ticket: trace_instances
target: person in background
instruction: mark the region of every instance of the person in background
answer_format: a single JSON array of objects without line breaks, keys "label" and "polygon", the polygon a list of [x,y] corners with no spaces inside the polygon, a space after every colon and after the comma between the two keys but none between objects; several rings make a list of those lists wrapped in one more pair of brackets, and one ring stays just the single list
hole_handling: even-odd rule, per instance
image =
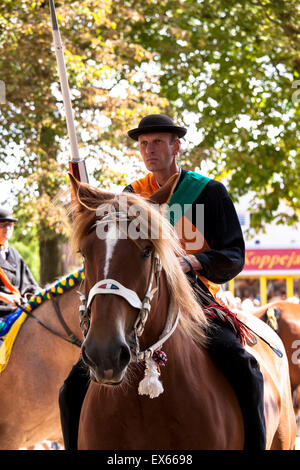
[{"label": "person in background", "polygon": [[11,212],[0,206],[0,318],[14,312],[27,294],[31,295],[40,290],[40,289],[28,267],[18,251],[9,245],[9,241],[12,236],[14,230],[14,226],[18,219],[14,218]]}]

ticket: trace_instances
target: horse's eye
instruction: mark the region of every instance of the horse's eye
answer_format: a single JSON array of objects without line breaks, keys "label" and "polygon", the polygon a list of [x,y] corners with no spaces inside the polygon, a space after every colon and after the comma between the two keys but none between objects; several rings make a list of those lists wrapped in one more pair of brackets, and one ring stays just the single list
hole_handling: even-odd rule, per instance
[{"label": "horse's eye", "polygon": [[143,250],[142,255],[145,258],[151,257],[150,256],[152,252],[152,251],[151,247],[147,247]]}]

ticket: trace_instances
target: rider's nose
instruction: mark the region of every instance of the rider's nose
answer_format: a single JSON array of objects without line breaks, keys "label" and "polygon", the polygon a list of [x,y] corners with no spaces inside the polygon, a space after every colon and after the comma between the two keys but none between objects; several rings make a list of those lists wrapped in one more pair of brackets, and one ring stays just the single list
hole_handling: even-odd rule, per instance
[{"label": "rider's nose", "polygon": [[151,144],[147,144],[146,149],[146,154],[150,154],[153,153],[154,149],[154,146],[150,143]]}]

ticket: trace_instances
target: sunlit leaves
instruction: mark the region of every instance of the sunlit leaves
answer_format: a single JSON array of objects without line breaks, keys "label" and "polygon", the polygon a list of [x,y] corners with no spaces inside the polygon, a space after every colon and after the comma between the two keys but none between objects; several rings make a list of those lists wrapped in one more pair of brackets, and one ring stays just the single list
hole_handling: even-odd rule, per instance
[{"label": "sunlit leaves", "polygon": [[[66,174],[69,155],[67,131],[52,36],[50,15],[48,1],[18,0],[6,1],[0,4],[0,78],[6,84],[6,103],[0,107],[0,178],[12,181],[23,221],[38,227],[37,233],[40,240],[58,236],[68,236],[68,218],[64,210],[52,204],[60,188],[66,187]],[[114,155],[113,149],[121,149],[128,156],[133,151],[125,148],[128,144],[127,129],[147,111],[157,112],[168,101],[158,97],[153,91],[155,78],[139,68],[142,63],[152,60],[153,55],[141,45],[124,38],[124,30],[119,27],[120,23],[130,29],[130,22],[139,20],[140,16],[133,10],[131,1],[127,6],[120,4],[119,10],[111,0],[87,0],[62,2],[56,0],[56,10],[64,47],[64,52],[80,149],[84,153],[88,150],[88,157],[94,157],[93,168],[101,168],[104,160]],[[109,180],[118,181],[118,175],[107,172],[100,177]]]},{"label": "sunlit leaves", "polygon": [[[198,167],[204,159],[214,162],[213,176],[227,175],[231,194],[237,197],[250,191],[255,191],[257,203],[251,209],[256,213],[252,220],[258,226],[276,216],[283,222],[291,223],[298,219],[300,206],[299,189],[299,137],[300,83],[296,85],[300,70],[300,9],[298,0],[285,1],[261,0],[238,2],[232,0],[196,1],[163,0],[153,9],[148,2],[137,2],[137,9],[144,18],[132,27],[132,38],[152,52],[161,69],[160,94],[170,100],[172,109],[179,121],[187,110],[192,112],[197,126],[202,135],[202,141],[193,148],[193,142],[189,145],[190,157],[186,151],[183,158],[187,166],[190,160],[191,168]],[[280,199],[289,205],[292,211],[278,213]]]}]

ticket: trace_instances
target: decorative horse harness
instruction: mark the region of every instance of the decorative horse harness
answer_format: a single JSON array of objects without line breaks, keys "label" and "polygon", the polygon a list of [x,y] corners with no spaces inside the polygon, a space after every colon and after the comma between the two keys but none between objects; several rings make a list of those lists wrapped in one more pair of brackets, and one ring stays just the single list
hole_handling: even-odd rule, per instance
[{"label": "decorative horse harness", "polygon": [[[84,336],[86,336],[90,325],[90,310],[91,304],[95,296],[99,294],[113,294],[121,296],[133,307],[140,310],[133,326],[136,346],[133,355],[135,362],[144,361],[146,366],[144,379],[139,383],[139,394],[147,394],[152,398],[156,397],[164,391],[161,383],[158,379],[160,374],[158,370],[158,365],[165,365],[167,358],[165,354],[160,349],[163,344],[173,333],[177,326],[179,318],[179,309],[175,307],[173,300],[171,300],[165,325],[163,330],[157,342],[150,347],[141,352],[138,339],[143,333],[147,319],[151,309],[151,301],[154,295],[158,290],[158,284],[160,275],[162,268],[159,256],[154,252],[152,256],[152,260],[151,267],[147,289],[142,301],[135,291],[127,288],[117,281],[113,279],[103,279],[97,282],[90,290],[87,299],[84,294],[80,293],[81,306],[79,307],[80,317],[80,325]],[[101,222],[116,221],[109,216],[106,216],[91,227],[90,232]],[[121,213],[115,213],[114,216],[124,219],[125,214]],[[155,278],[157,288],[152,286]]]}]

